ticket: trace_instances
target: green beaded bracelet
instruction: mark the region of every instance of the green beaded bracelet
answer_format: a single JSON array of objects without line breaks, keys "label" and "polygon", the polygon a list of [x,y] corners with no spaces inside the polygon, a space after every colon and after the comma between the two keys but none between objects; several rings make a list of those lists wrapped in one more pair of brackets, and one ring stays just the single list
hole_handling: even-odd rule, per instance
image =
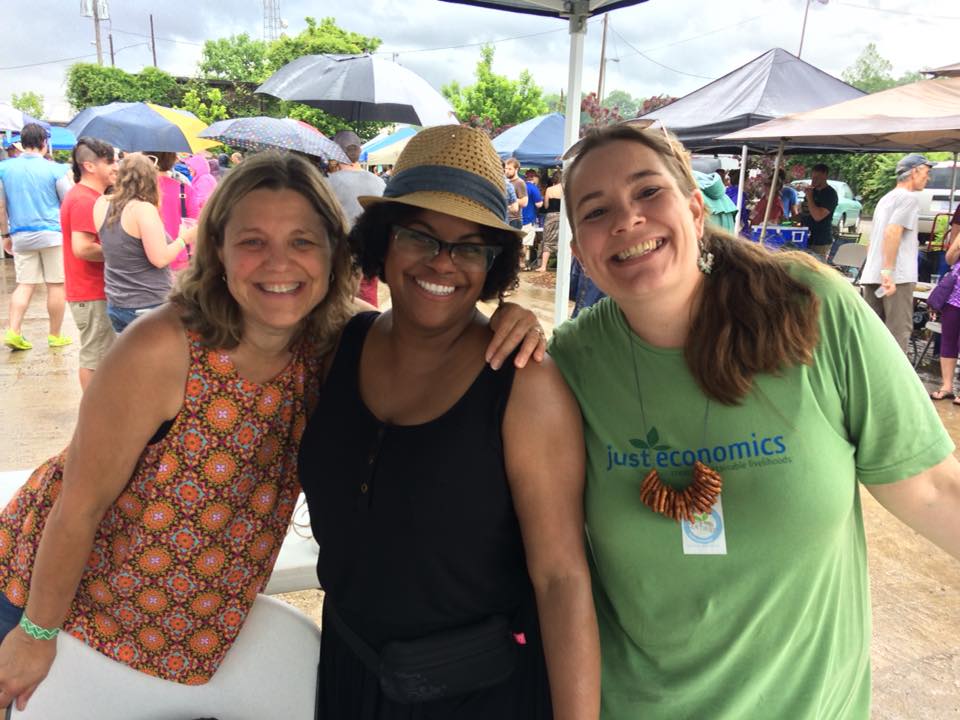
[{"label": "green beaded bracelet", "polygon": [[59,628],[49,629],[38,626],[34,623],[23,613],[18,624],[21,629],[30,637],[39,640],[51,640],[55,638],[59,632]]}]

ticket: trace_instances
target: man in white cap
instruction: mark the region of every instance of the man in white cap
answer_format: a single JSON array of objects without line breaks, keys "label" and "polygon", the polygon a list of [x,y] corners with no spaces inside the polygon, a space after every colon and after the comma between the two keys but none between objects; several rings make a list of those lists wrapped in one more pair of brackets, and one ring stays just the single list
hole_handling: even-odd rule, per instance
[{"label": "man in white cap", "polygon": [[[386,184],[381,178],[361,167],[358,161],[361,153],[361,140],[352,130],[341,130],[332,138],[343,150],[350,161],[349,165],[341,163],[337,172],[328,175],[327,179],[344,210],[351,227],[363,211],[357,200],[358,196],[382,196]],[[364,278],[361,282],[358,296],[375,307],[378,307],[377,294],[377,278],[368,279]]]},{"label": "man in white cap", "polygon": [[909,154],[900,160],[896,165],[897,185],[878,202],[874,213],[868,253],[861,278],[866,300],[884,322],[905,353],[913,326],[913,292],[917,279],[919,199],[916,193],[926,186],[932,164],[921,154]]}]

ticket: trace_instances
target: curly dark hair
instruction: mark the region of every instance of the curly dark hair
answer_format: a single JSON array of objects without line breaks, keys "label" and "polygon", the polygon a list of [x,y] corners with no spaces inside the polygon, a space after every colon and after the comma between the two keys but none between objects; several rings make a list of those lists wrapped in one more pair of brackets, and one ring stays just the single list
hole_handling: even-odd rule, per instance
[{"label": "curly dark hair", "polygon": [[[376,277],[385,282],[384,267],[391,229],[395,224],[403,225],[412,221],[423,209],[401,203],[383,202],[371,205],[357,220],[348,237],[348,241],[363,275],[368,278]],[[503,246],[503,250],[496,258],[484,281],[480,299],[486,301],[496,298],[502,299],[518,286],[518,266],[521,246],[519,238],[511,231],[480,225],[482,238],[486,244]]]}]

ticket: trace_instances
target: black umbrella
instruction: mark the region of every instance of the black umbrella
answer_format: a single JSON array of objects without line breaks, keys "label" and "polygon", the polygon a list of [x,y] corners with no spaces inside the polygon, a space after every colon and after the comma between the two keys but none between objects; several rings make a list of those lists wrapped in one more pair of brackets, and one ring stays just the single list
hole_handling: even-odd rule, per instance
[{"label": "black umbrella", "polygon": [[280,69],[255,91],[285,100],[300,102],[353,122],[360,121],[396,122],[424,126],[459,123],[450,103],[421,77],[401,65],[370,55],[339,55],[325,54],[300,57]]}]

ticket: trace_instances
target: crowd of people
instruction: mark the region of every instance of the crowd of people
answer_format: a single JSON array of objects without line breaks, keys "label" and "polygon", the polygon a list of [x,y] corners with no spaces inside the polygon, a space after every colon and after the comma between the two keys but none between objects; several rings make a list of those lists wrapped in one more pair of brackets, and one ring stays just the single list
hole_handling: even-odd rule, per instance
[{"label": "crowd of people", "polygon": [[[668,132],[618,125],[588,135],[568,168],[545,187],[498,157],[484,132],[461,126],[428,127],[409,141],[384,185],[343,166],[327,176],[298,154],[256,153],[236,164],[206,197],[194,187],[200,222],[191,228],[186,185],[161,153],[130,153],[117,164],[110,146],[83,137],[74,152],[75,187],[65,192],[57,172],[47,172],[50,204],[64,192],[63,252],[104,266],[100,333],[97,372],[89,375],[71,445],[37,469],[0,516],[0,702],[25,704],[54,661],[56,633],[64,629],[113,660],[171,681],[203,684],[216,672],[271,571],[301,488],[320,549],[316,575],[325,592],[316,717],[373,720],[517,718],[868,718],[870,714],[870,607],[859,483],[904,523],[960,559],[960,468],[949,436],[892,334],[846,279],[806,253],[769,251],[734,234],[715,178],[695,176],[685,149]],[[533,313],[503,301],[532,263],[537,211],[545,214],[541,268],[555,251],[560,211],[567,213],[578,267],[599,293],[592,305],[555,330],[548,352]],[[392,307],[383,313],[356,297],[359,276],[388,285]],[[881,283],[890,295],[896,244],[883,229]],[[163,177],[182,206],[174,234],[165,225]],[[902,183],[919,183],[927,161],[910,155],[898,167]],[[884,228],[911,228],[895,196]],[[356,164],[359,138],[344,133],[340,145]],[[826,207],[815,171],[809,211]],[[496,298],[503,304],[489,322],[476,303]],[[169,267],[186,250],[188,264],[173,278]],[[902,433],[896,417],[910,417],[911,433]],[[5,188],[18,174],[0,169]]]}]

